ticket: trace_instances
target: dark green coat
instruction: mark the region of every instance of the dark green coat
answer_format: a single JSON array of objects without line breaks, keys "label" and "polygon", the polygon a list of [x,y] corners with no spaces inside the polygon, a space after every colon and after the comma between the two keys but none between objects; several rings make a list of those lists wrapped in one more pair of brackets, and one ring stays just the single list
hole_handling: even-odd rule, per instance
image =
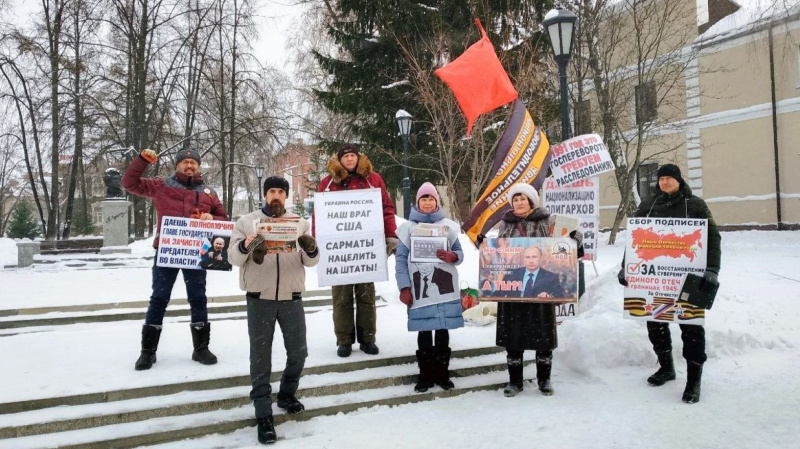
[{"label": "dark green coat", "polygon": [[634,217],[667,218],[692,218],[708,220],[707,265],[707,270],[718,273],[720,268],[721,250],[721,237],[716,224],[710,211],[704,200],[693,195],[691,189],[685,182],[681,182],[681,186],[677,192],[669,195],[660,190],[652,197],[642,202],[636,212]]}]

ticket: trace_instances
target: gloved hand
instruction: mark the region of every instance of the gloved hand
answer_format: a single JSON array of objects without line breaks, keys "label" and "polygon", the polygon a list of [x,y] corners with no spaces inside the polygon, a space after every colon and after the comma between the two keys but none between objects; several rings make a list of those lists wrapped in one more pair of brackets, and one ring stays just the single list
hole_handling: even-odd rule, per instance
[{"label": "gloved hand", "polygon": [[157,153],[153,150],[149,149],[145,149],[141,151],[140,156],[146,161],[151,164],[155,163],[157,161],[158,157]]},{"label": "gloved hand", "polygon": [[397,244],[398,242],[397,238],[392,237],[388,237],[387,239],[386,237],[386,251],[387,257],[392,255],[396,253]]},{"label": "gloved hand", "polygon": [[316,240],[311,236],[306,234],[302,234],[298,239],[298,244],[303,251],[308,254],[313,253],[317,250],[317,245]]},{"label": "gloved hand", "polygon": [[453,264],[457,262],[458,258],[457,254],[455,252],[440,249],[436,251],[436,257],[443,262]]},{"label": "gloved hand", "polygon": [[620,269],[619,273],[618,274],[618,280],[621,285],[626,287],[628,286],[628,282],[625,278],[625,274],[623,269]]},{"label": "gloved hand", "polygon": [[411,307],[413,300],[411,288],[407,287],[400,289],[400,293],[399,297],[400,301],[406,305],[406,306]]},{"label": "gloved hand", "polygon": [[577,245],[577,256],[579,260],[584,257],[585,253],[582,243],[583,237],[582,233],[581,233],[576,230],[571,232],[570,232],[569,236],[576,241]]},{"label": "gloved hand", "polygon": [[476,238],[476,247],[480,247],[480,246],[486,238],[487,237],[483,234],[478,234]]},{"label": "gloved hand", "polygon": [[706,281],[711,283],[712,284],[718,284],[718,276],[716,272],[712,271],[705,271],[704,276],[703,276]]},{"label": "gloved hand", "polygon": [[266,247],[265,242],[263,237],[260,234],[253,238],[249,246],[247,246],[246,250],[252,253],[252,258],[255,263],[259,265],[263,263],[264,258],[266,254]]}]

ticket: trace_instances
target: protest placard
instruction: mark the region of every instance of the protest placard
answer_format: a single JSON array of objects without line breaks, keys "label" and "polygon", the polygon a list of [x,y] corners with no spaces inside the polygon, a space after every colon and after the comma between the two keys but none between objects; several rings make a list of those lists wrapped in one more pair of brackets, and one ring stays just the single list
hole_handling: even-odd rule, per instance
[{"label": "protest placard", "polygon": [[320,260],[317,269],[319,286],[329,286],[386,281],[388,277],[386,265],[386,248],[383,224],[382,202],[380,189],[361,189],[347,191],[321,192],[315,193],[315,208],[314,213],[317,239],[320,250]]},{"label": "protest placard", "polygon": [[558,325],[566,321],[573,319],[577,316],[578,312],[578,303],[565,303],[561,304],[556,304],[556,321]]},{"label": "protest placard", "polygon": [[234,227],[234,222],[163,216],[156,257],[156,264],[160,267],[230,271],[232,268],[227,256],[230,238]]},{"label": "protest placard", "polygon": [[487,243],[481,246],[479,261],[479,300],[498,301],[560,303],[573,303],[578,301],[577,283],[578,279],[577,249],[575,241],[570,238],[500,238],[483,240]]},{"label": "protest placard", "polygon": [[582,260],[596,260],[597,250],[597,232],[599,224],[599,179],[595,177],[581,180],[575,183],[564,186],[558,186],[553,178],[549,177],[545,181],[543,191],[543,206],[552,214],[577,216],[580,220],[579,229],[583,236],[584,256]]},{"label": "protest placard", "polygon": [[557,186],[564,186],[572,184],[582,179],[590,178],[609,171],[613,171],[615,167],[607,148],[598,134],[588,134],[572,138],[552,147],[552,158],[550,164],[552,175]]},{"label": "protest placard", "polygon": [[624,317],[643,321],[676,322],[683,324],[704,324],[705,310],[694,306],[678,298],[686,274],[691,273],[702,275],[705,271],[707,260],[706,247],[708,236],[707,220],[686,218],[629,218],[627,224],[629,236],[625,252],[625,275],[628,285],[624,291]]}]

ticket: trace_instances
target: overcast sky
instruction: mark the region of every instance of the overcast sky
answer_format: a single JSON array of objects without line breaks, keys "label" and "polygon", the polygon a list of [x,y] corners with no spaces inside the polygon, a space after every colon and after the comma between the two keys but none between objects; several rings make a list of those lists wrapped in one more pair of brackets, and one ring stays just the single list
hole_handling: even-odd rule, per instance
[{"label": "overcast sky", "polygon": [[[292,32],[292,27],[305,9],[301,6],[292,5],[297,0],[257,0],[260,4],[257,14],[256,22],[258,27],[259,36],[258,41],[254,43],[254,53],[261,62],[288,71],[288,66],[284,65],[288,55],[286,47],[289,34]],[[28,25],[31,14],[40,14],[41,8],[41,0],[12,0],[13,15],[11,13],[11,20],[19,25]]]}]

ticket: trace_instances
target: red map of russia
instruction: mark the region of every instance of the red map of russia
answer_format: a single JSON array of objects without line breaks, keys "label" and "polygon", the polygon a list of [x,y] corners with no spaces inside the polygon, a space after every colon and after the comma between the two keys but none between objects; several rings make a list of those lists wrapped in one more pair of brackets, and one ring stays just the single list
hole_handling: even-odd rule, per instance
[{"label": "red map of russia", "polygon": [[696,249],[702,246],[701,238],[702,234],[702,230],[697,230],[687,235],[678,235],[673,233],[660,234],[650,228],[646,229],[637,229],[632,231],[631,235],[632,241],[632,245],[635,249],[637,256],[643,261],[650,261],[658,257],[665,257],[676,258],[687,257],[690,261],[694,261]]}]

